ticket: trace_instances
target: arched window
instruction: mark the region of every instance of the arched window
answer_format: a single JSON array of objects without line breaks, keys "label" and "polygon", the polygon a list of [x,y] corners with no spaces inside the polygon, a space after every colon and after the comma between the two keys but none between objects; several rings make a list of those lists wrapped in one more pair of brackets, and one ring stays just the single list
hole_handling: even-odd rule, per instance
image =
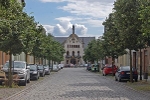
[{"label": "arched window", "polygon": [[66,60],[66,64],[68,64],[68,62],[70,61]]},{"label": "arched window", "polygon": [[69,55],[69,51],[67,51],[67,55]]},{"label": "arched window", "polygon": [[77,52],[78,56],[80,55],[80,51]]},{"label": "arched window", "polygon": [[75,56],[75,52],[73,50],[72,52],[72,56]]}]

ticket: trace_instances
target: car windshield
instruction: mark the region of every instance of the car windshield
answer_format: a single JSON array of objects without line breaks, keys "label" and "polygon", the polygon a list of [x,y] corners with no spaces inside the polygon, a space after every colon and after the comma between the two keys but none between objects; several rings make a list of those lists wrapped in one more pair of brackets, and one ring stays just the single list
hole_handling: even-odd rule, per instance
[{"label": "car windshield", "polygon": [[104,67],[109,68],[113,67],[111,66],[113,65],[107,65]]},{"label": "car windshield", "polygon": [[42,68],[44,67],[39,65],[38,68],[40,69],[44,69]]},{"label": "car windshield", "polygon": [[44,66],[44,68],[50,68],[48,66]]},{"label": "car windshield", "polygon": [[[25,63],[21,62],[13,62],[12,65],[12,67],[17,68],[25,68]],[[4,66],[2,67],[4,68],[8,68],[9,66],[9,62],[6,62]]]},{"label": "car windshield", "polygon": [[37,70],[37,69],[36,65],[29,65],[30,67],[31,72],[33,70]]},{"label": "car windshield", "polygon": [[121,67],[121,71],[122,70],[130,71],[130,66],[123,66],[125,67]]}]

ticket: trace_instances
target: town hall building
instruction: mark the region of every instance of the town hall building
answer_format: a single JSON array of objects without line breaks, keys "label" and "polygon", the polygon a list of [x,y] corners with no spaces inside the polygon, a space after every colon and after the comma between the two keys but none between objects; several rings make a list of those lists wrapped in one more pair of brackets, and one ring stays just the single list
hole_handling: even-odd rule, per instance
[{"label": "town hall building", "polygon": [[72,35],[71,33],[69,37],[54,37],[55,40],[59,42],[63,45],[65,50],[64,57],[64,61],[61,62],[61,63],[66,65],[67,64],[71,64],[78,65],[85,64],[84,60],[83,59],[84,53],[84,49],[89,45],[87,44],[96,38],[94,37],[78,37],[76,33],[75,35],[75,27],[73,24],[72,29]]}]

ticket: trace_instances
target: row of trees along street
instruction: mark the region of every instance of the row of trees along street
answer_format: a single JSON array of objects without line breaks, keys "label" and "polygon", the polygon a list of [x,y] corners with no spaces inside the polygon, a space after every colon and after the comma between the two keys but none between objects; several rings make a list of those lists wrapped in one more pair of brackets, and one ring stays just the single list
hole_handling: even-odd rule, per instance
[{"label": "row of trees along street", "polygon": [[[91,42],[85,50],[85,54],[84,59],[86,61],[97,61],[103,59],[107,56],[108,57],[112,57],[112,60],[114,60],[114,58],[118,58],[120,56],[129,53],[125,50],[129,49],[130,59],[130,73],[133,73],[132,72],[132,59],[131,50],[140,51],[141,54],[141,49],[142,49],[146,48],[150,46],[150,0],[116,0],[116,2],[114,2],[114,5],[113,12],[109,14],[108,19],[107,17],[103,23],[104,27],[104,33],[102,39],[95,40]],[[142,76],[141,78],[142,72],[142,59],[140,59],[140,80],[142,80]],[[130,74],[130,82],[133,82],[133,78],[132,74]]]},{"label": "row of trees along street", "polygon": [[65,51],[64,50],[61,44],[57,42],[53,39],[53,36],[49,34],[47,36],[44,27],[37,22],[35,21],[34,16],[30,16],[25,12],[23,11],[23,7],[16,1],[18,0],[1,0],[0,3],[0,50],[6,53],[6,54],[10,55],[10,61],[9,59],[10,66],[9,75],[8,80],[9,78],[9,87],[12,87],[12,71],[11,73],[12,65],[12,55],[16,55],[22,53],[23,51],[26,55],[26,62],[27,60],[27,55],[31,55],[35,57],[33,58],[38,58],[50,60],[57,62],[59,62],[63,60],[63,55]]}]

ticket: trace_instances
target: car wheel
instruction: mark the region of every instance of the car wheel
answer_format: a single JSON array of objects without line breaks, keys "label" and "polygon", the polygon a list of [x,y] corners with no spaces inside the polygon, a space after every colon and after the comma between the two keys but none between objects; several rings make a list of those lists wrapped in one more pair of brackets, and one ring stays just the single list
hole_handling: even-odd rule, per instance
[{"label": "car wheel", "polygon": [[27,82],[26,80],[21,84],[24,86],[26,86]]},{"label": "car wheel", "polygon": [[36,80],[40,79],[39,78],[38,74],[35,79]]},{"label": "car wheel", "polygon": [[104,75],[103,70],[102,72],[103,77]]},{"label": "car wheel", "polygon": [[118,79],[119,77],[118,81],[121,82],[121,78],[119,76]]},{"label": "car wheel", "polygon": [[49,74],[50,76],[50,72],[49,70]]},{"label": "car wheel", "polygon": [[104,76],[106,76],[106,73],[104,73]]},{"label": "car wheel", "polygon": [[27,81],[27,83],[30,83],[30,77]]},{"label": "car wheel", "polygon": [[43,72],[42,77],[44,77],[44,73]]},{"label": "car wheel", "polygon": [[103,72],[102,75],[104,76]]},{"label": "car wheel", "polygon": [[40,76],[40,73],[38,73],[38,80]]},{"label": "car wheel", "polygon": [[118,80],[115,75],[115,81],[119,81]]}]

